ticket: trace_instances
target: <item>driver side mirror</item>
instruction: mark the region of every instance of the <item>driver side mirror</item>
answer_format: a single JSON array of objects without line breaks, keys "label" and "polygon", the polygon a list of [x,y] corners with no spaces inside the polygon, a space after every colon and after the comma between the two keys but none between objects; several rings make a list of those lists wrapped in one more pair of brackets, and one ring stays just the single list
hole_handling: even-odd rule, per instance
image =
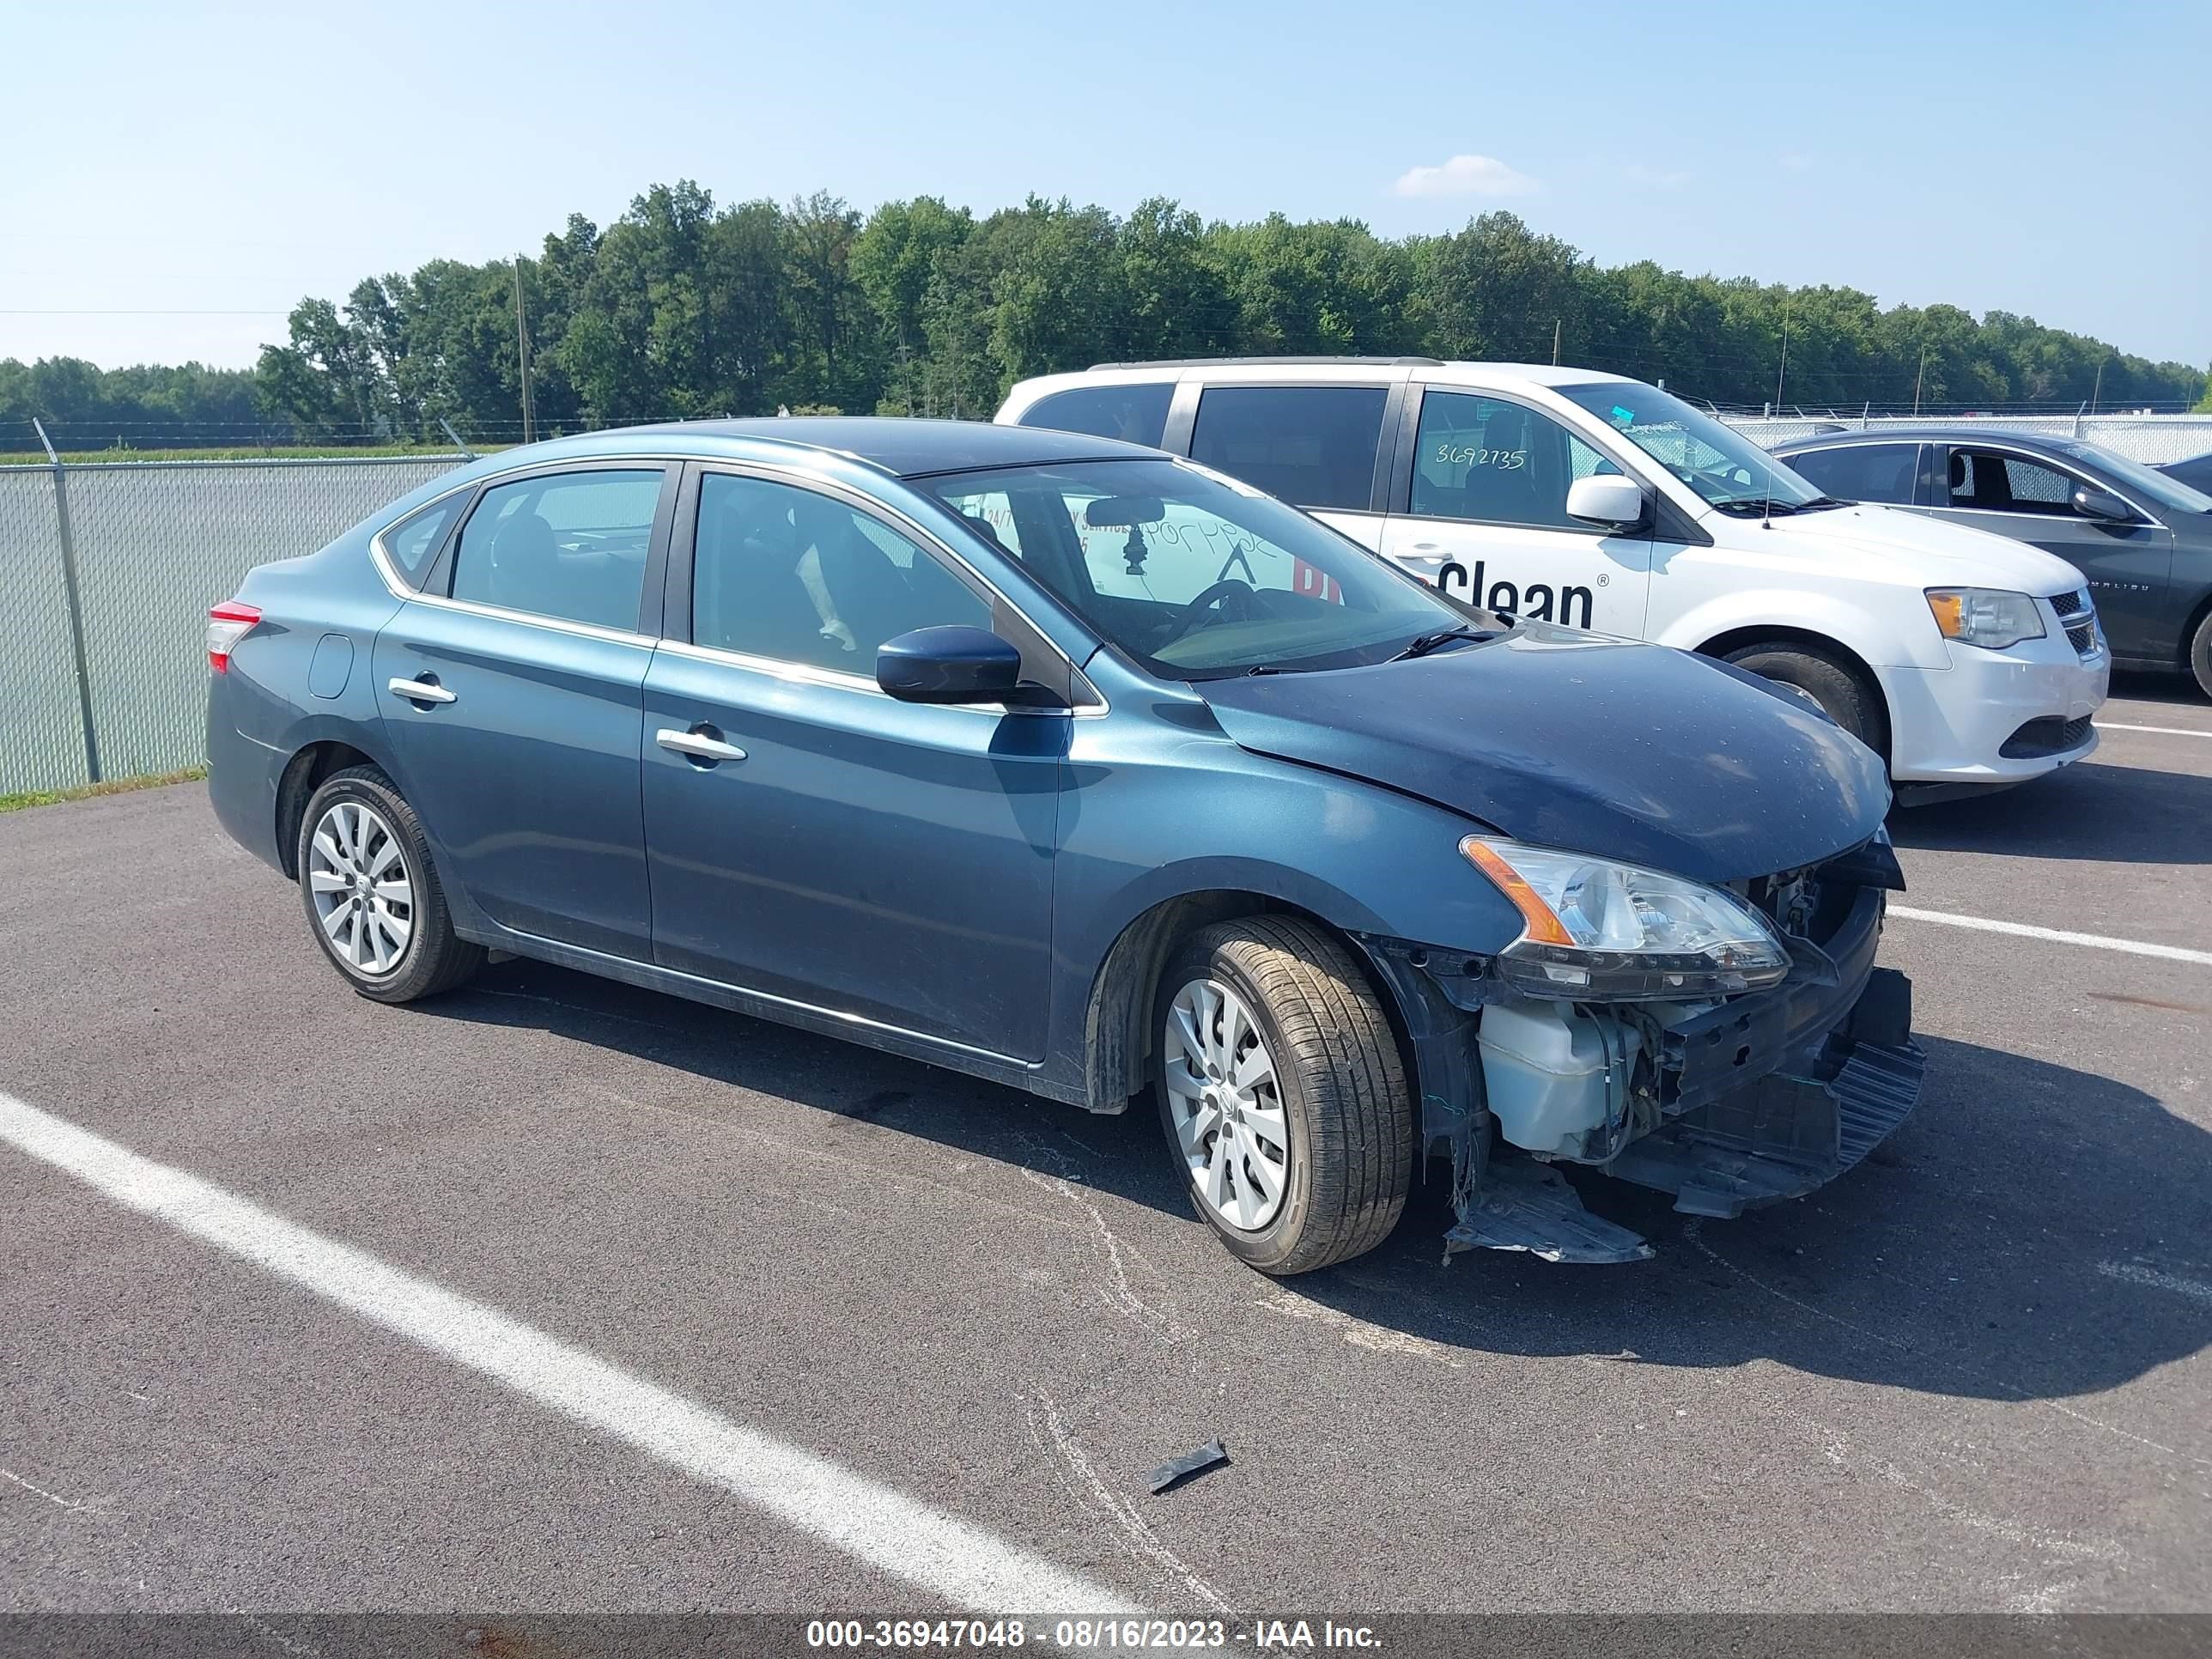
[{"label": "driver side mirror", "polygon": [[2090,484],[2079,484],[2073,489],[2071,500],[2075,512],[2087,518],[2110,523],[2132,523],[2136,515],[2124,501],[2108,490]]},{"label": "driver side mirror", "polygon": [[1020,680],[1021,658],[1018,647],[988,630],[968,625],[946,625],[913,629],[885,641],[878,651],[877,679],[879,687],[895,699],[915,703],[954,704],[1001,702],[1015,694]]},{"label": "driver side mirror", "polygon": [[1624,476],[1597,474],[1574,481],[1567,493],[1565,511],[1573,520],[1624,530],[1640,526],[1646,517],[1647,505],[1644,491],[1636,482]]}]

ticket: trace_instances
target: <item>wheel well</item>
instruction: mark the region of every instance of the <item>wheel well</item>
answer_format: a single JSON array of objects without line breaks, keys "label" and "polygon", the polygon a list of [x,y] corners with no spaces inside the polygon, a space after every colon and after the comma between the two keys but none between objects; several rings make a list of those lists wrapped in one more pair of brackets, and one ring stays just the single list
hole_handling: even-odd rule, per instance
[{"label": "wheel well", "polygon": [[375,764],[371,757],[347,744],[334,740],[311,744],[295,755],[288,764],[278,785],[276,810],[276,845],[284,874],[297,879],[297,842],[301,823],[309,799],[322,782],[335,773],[354,766]]},{"label": "wheel well", "polygon": [[[1093,981],[1085,1020],[1085,1104],[1093,1113],[1118,1114],[1151,1082],[1155,1054],[1152,1016],[1163,969],[1183,939],[1202,927],[1246,915],[1271,915],[1298,917],[1334,933],[1358,962],[1367,963],[1366,952],[1332,922],[1299,906],[1256,892],[1224,890],[1195,892],[1165,900],[1132,921],[1117,938]],[[1382,975],[1370,974],[1370,983],[1389,1019],[1402,1056],[1410,1054],[1403,1018],[1394,991]]]},{"label": "wheel well", "polygon": [[1780,625],[1759,625],[1734,629],[1713,638],[1697,648],[1698,653],[1723,659],[1734,652],[1755,645],[1772,644],[1806,648],[1833,659],[1857,679],[1881,714],[1883,736],[1887,738],[1891,728],[1891,711],[1881,682],[1863,658],[1833,638],[1808,630]]}]

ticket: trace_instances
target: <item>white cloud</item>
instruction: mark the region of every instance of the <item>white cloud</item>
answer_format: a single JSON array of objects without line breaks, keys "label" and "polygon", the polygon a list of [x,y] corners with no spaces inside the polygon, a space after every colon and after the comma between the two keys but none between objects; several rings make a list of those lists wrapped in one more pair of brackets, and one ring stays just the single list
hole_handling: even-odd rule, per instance
[{"label": "white cloud", "polygon": [[1667,191],[1679,190],[1689,183],[1693,176],[1689,171],[1681,169],[1658,169],[1639,163],[1631,163],[1622,170],[1622,176],[1626,181]]},{"label": "white cloud", "polygon": [[1812,157],[1802,152],[1790,151],[1781,154],[1777,159],[1778,166],[1785,170],[1795,173],[1807,172],[1812,166]]},{"label": "white cloud", "polygon": [[1540,189],[1538,181],[1487,155],[1456,155],[1440,166],[1416,166],[1395,180],[1392,191],[1400,197],[1421,198],[1468,195],[1504,197],[1530,194]]}]

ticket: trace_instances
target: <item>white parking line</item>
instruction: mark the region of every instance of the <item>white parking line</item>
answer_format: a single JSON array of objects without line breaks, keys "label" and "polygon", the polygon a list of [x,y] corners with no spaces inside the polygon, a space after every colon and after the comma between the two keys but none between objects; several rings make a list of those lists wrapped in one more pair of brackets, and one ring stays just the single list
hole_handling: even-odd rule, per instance
[{"label": "white parking line", "polygon": [[2212,951],[2072,932],[2028,925],[1892,905],[1887,911],[1888,916],[2075,945],[2212,966]]},{"label": "white parking line", "polygon": [[740,1498],[859,1560],[958,1604],[989,1613],[1135,1612],[1124,1596],[824,1458],[744,1426],[501,1313],[289,1221],[184,1171],[161,1164],[1,1092],[0,1139],[123,1204],[288,1279],[340,1306]]},{"label": "white parking line", "polygon": [[2097,1270],[2102,1276],[2168,1291],[2212,1307],[2212,1285],[2166,1273],[2140,1264],[2104,1261],[2099,1263]]},{"label": "white parking line", "polygon": [[2144,725],[2097,721],[2093,723],[2098,731],[2118,731],[2189,736],[2212,739],[2212,731]]}]

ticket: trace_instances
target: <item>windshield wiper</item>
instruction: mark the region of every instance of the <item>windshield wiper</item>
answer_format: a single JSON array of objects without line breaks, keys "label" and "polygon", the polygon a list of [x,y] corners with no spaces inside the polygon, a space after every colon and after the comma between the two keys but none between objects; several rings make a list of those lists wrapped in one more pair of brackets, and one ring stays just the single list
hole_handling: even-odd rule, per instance
[{"label": "windshield wiper", "polygon": [[1460,639],[1480,641],[1494,637],[1493,633],[1460,624],[1450,629],[1419,635],[1398,653],[1384,660],[1397,661],[1416,659],[1428,654],[1450,641]]}]

